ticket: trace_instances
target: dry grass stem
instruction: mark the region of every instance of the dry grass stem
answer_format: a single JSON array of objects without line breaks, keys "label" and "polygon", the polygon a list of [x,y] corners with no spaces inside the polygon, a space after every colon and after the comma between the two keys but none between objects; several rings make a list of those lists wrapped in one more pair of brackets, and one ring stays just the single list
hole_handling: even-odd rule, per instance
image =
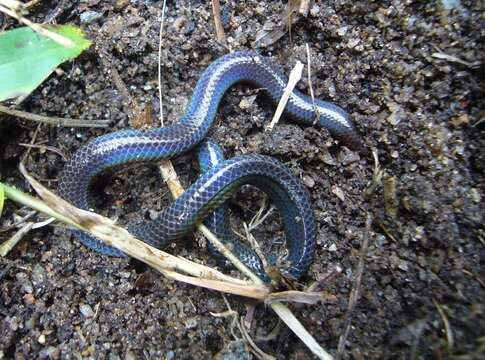
[{"label": "dry grass stem", "polygon": [[271,213],[275,210],[275,206],[270,206],[270,207],[267,212],[264,213],[264,209],[266,208],[266,204],[267,202],[265,198],[260,208],[253,218],[252,218],[247,226],[248,231],[250,231],[250,232],[254,230],[262,224]]},{"label": "dry grass stem", "polygon": [[161,159],[159,162],[160,166],[160,170],[163,178],[167,185],[174,199],[180,197],[185,191],[178,179],[178,177],[172,163],[169,159]]},{"label": "dry grass stem", "polygon": [[481,65],[481,61],[477,61],[471,62],[467,61],[455,56],[444,53],[443,51],[436,46],[434,46],[434,47],[437,52],[431,54],[431,56],[437,59],[444,60],[450,62],[457,63],[463,65],[472,69],[478,69]]},{"label": "dry grass stem", "polygon": [[295,291],[289,290],[291,291],[284,291],[276,293],[269,294],[265,302],[266,304],[270,304],[275,301],[283,301],[283,302],[287,301],[299,303],[310,304],[315,304],[322,300],[324,300],[327,298],[325,293],[319,292],[307,292]]},{"label": "dry grass stem", "polygon": [[296,64],[290,73],[288,83],[280,100],[274,115],[270,123],[266,126],[265,131],[271,131],[279,120],[282,114],[290,96],[291,96],[293,90],[296,85],[301,78],[303,69],[303,64],[298,60]]},{"label": "dry grass stem", "polygon": [[337,265],[330,267],[330,269],[316,281],[309,286],[306,291],[309,292],[313,292],[318,290],[321,288],[331,280],[341,275],[343,270],[341,266]]},{"label": "dry grass stem", "polygon": [[10,238],[2,243],[0,246],[0,255],[1,257],[5,257],[16,245],[32,228],[34,224],[35,223],[29,222],[28,222],[20,229]]},{"label": "dry grass stem", "polygon": [[366,219],[365,228],[360,252],[359,261],[354,279],[354,283],[350,294],[348,308],[345,317],[345,323],[344,332],[340,335],[336,358],[335,359],[340,359],[343,357],[348,336],[351,326],[353,312],[359,298],[360,294],[361,285],[365,262],[369,245],[370,233],[372,221],[372,216],[368,213]]},{"label": "dry grass stem", "polygon": [[[4,242],[0,245],[0,256],[5,257],[27,233],[31,230],[38,229],[45,226],[50,224],[56,220],[52,217],[43,221],[34,223],[32,222],[27,222],[9,239]],[[16,226],[18,226],[27,220],[25,216],[22,221],[18,222]],[[36,214],[35,211],[30,214]],[[12,225],[9,229],[13,228]],[[3,230],[0,232],[4,232]]]},{"label": "dry grass stem", "polygon": [[52,146],[50,146],[39,144],[33,144],[19,143],[18,145],[29,148],[35,148],[47,151],[49,151],[53,152],[57,154],[63,158],[63,160],[67,161],[68,159],[66,155],[60,150]]},{"label": "dry grass stem", "polygon": [[397,216],[399,201],[397,195],[397,189],[396,191],[397,184],[397,180],[395,176],[390,176],[389,174],[385,173],[382,180],[383,186],[383,191],[384,203],[387,216],[393,220],[395,220]]},{"label": "dry grass stem", "polygon": [[250,278],[254,283],[260,285],[264,285],[260,278],[255,275],[245,264],[240,261],[238,257],[233,254],[209,229],[201,223],[197,228],[211,243],[217,250],[221,253],[239,270],[244,274]]},{"label": "dry grass stem", "polygon": [[301,0],[300,2],[299,13],[305,17],[307,16],[309,11],[311,0]]},{"label": "dry grass stem", "polygon": [[218,317],[228,318],[232,318],[231,323],[231,334],[235,339],[239,339],[234,330],[236,326],[239,330],[243,339],[249,347],[249,349],[258,359],[269,360],[274,360],[277,359],[267,354],[260,349],[253,340],[249,333],[244,325],[244,319],[240,319],[238,312],[232,309],[226,297],[222,294],[223,299],[228,309],[228,310],[223,312],[217,313],[209,313],[213,316]]},{"label": "dry grass stem", "polygon": [[[240,271],[251,279],[257,284],[262,285],[262,281],[245,266],[245,264],[240,261],[238,257],[233,254],[207,227],[200,223],[197,228],[211,243],[216,249],[220,252]],[[175,199],[182,195],[185,191],[179,181],[175,170],[171,161],[167,159],[162,159],[160,162],[160,169],[162,176],[168,187],[174,199]]]},{"label": "dry grass stem", "polygon": [[303,326],[295,317],[291,311],[285,306],[279,302],[275,302],[271,304],[272,308],[285,323],[300,339],[319,359],[324,360],[330,360],[334,358],[321,347],[314,338]]},{"label": "dry grass stem", "polygon": [[377,187],[381,182],[383,174],[383,170],[381,169],[378,156],[377,149],[373,147],[372,149],[372,153],[374,160],[374,169],[370,185],[365,189],[364,194],[364,199],[369,200],[373,194],[374,194]]},{"label": "dry grass stem", "polygon": [[8,226],[1,229],[0,230],[0,234],[5,232],[10,231],[10,230],[20,226],[22,224],[34,216],[37,212],[35,211],[29,211],[26,215],[22,217],[12,224]]},{"label": "dry grass stem", "polygon": [[237,324],[239,329],[244,339],[250,346],[250,348],[253,353],[258,359],[265,360],[276,360],[276,358],[266,353],[258,347],[243,324],[243,321],[239,320],[238,319]]},{"label": "dry grass stem", "polygon": [[2,5],[14,11],[22,11],[24,4],[18,1],[12,0],[0,0],[0,5]]},{"label": "dry grass stem", "polygon": [[441,318],[443,322],[445,329],[447,344],[448,351],[452,352],[450,351],[453,349],[454,345],[453,333],[448,319],[441,305],[433,298],[433,302],[438,311]]},{"label": "dry grass stem", "polygon": [[106,51],[99,51],[100,58],[104,68],[107,70],[116,87],[127,101],[128,109],[129,113],[128,114],[130,125],[136,128],[141,127],[144,123],[144,118],[142,110],[138,104],[131,95],[129,91],[116,68],[110,65],[114,62],[111,55]]},{"label": "dry grass stem", "polygon": [[216,31],[216,35],[219,42],[224,42],[225,40],[225,34],[221,19],[220,12],[220,5],[219,0],[212,0],[212,9],[214,17],[215,27]]},{"label": "dry grass stem", "polygon": [[159,32],[158,58],[158,81],[159,85],[158,88],[159,96],[160,118],[160,123],[162,127],[164,126],[163,103],[163,95],[162,97],[163,89],[161,63],[162,44],[163,30],[164,20],[165,18],[166,0],[163,1],[161,18]]},{"label": "dry grass stem", "polygon": [[318,121],[319,117],[319,113],[318,108],[315,103],[314,91],[313,90],[311,68],[311,56],[309,46],[307,42],[306,44],[307,62],[307,70],[308,82],[312,103],[314,109],[314,113],[315,123]]},{"label": "dry grass stem", "polygon": [[241,296],[262,300],[266,298],[269,292],[269,290],[263,286],[229,283],[225,281],[208,279],[197,276],[189,276],[173,271],[164,270],[162,273],[173,280],[179,281],[196,286],[203,287],[208,289],[215,290]]},{"label": "dry grass stem", "polygon": [[[28,174],[21,164],[21,171],[40,196],[44,199],[45,203],[40,203],[37,199],[32,198],[36,203],[28,205],[37,210],[49,216],[53,216],[62,221],[84,231],[88,232],[104,241],[107,245],[114,246],[127,254],[148,264],[170,278],[211,289],[264,300],[270,291],[264,286],[252,285],[245,281],[231,277],[209,267],[193,263],[186,259],[181,260],[177,257],[152,247],[145,243],[135,238],[124,229],[115,225],[111,220],[97,214],[74,207],[45,188]],[[6,194],[13,200],[21,202],[19,198],[9,187],[5,186]],[[174,271],[181,271],[193,276],[178,274]]]},{"label": "dry grass stem", "polygon": [[[38,124],[31,139],[30,144],[31,145],[35,143],[38,135],[42,127],[42,123],[38,123]],[[27,148],[22,157],[21,163],[25,164],[28,159],[28,157],[30,153],[31,147],[27,147]]]},{"label": "dry grass stem", "polygon": [[255,238],[252,234],[250,229],[249,229],[247,224],[244,221],[243,224],[245,232],[245,236],[243,236],[235,231],[236,235],[237,234],[242,238],[247,240],[250,244],[252,249],[254,250],[257,255],[261,260],[264,268],[268,268],[268,263],[264,254],[259,244]]},{"label": "dry grass stem", "polygon": [[485,281],[481,279],[479,275],[473,273],[465,269],[464,268],[463,273],[473,278],[485,289]]},{"label": "dry grass stem", "polygon": [[0,0],[0,11],[16,19],[21,23],[29,27],[33,30],[46,37],[54,41],[63,46],[68,47],[74,46],[73,41],[63,36],[48,30],[42,26],[38,24],[32,22],[23,16],[21,13],[24,8],[23,4],[19,2],[10,0]]},{"label": "dry grass stem", "polygon": [[28,9],[29,8],[33,7],[42,2],[42,0],[32,0],[30,1],[26,3],[25,2],[24,8]]},{"label": "dry grass stem", "polygon": [[11,109],[5,106],[0,105],[0,112],[8,115],[26,120],[52,125],[62,126],[69,127],[77,127],[100,128],[107,128],[112,121],[107,119],[93,120],[75,119],[69,118],[51,117],[39,115],[17,110]]}]

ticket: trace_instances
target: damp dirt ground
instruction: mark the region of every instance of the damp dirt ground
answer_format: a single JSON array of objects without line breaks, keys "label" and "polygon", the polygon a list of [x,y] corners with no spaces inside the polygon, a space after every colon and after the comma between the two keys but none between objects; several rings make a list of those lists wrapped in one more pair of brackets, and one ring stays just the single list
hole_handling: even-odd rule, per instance
[{"label": "damp dirt ground", "polygon": [[[323,284],[329,300],[293,309],[296,315],[324,348],[335,355],[344,324],[361,251],[367,213],[372,219],[360,296],[354,311],[343,358],[366,359],[472,359],[485,357],[485,282],[484,179],[485,163],[484,48],[485,10],[480,1],[463,1],[451,11],[444,10],[439,1],[339,1],[318,2],[291,26],[291,32],[259,51],[289,72],[297,60],[307,63],[305,43],[310,49],[314,96],[331,101],[348,110],[368,150],[375,148],[384,176],[370,196],[364,196],[372,180],[375,163],[372,155],[352,152],[337,144],[326,131],[301,127],[283,119],[271,133],[262,131],[275,110],[261,92],[242,85],[233,87],[222,100],[211,134],[223,147],[227,157],[249,153],[272,155],[285,163],[307,185],[318,223],[316,258],[300,286],[309,285],[339,265],[343,272]],[[206,359],[232,353],[233,358],[251,358],[230,319],[211,315],[229,310],[221,294],[168,280],[136,261],[103,256],[82,246],[59,224],[31,231],[7,257],[0,259],[0,358]],[[23,110],[51,116],[92,119],[111,118],[109,129],[89,129],[42,126],[0,115],[0,180],[30,192],[17,167],[26,149],[19,144],[33,141],[59,150],[32,148],[25,161],[29,171],[53,190],[66,158],[89,140],[104,133],[129,127],[130,104],[114,85],[111,68],[118,71],[132,98],[142,109],[149,108],[155,125],[159,114],[157,77],[160,1],[46,1],[30,11],[34,21],[80,25],[95,43],[83,56],[64,64],[21,104]],[[224,44],[217,42],[210,3],[199,1],[177,1],[168,3],[162,53],[164,115],[168,125],[181,117],[201,72],[216,58],[236,49],[253,49],[258,32],[273,19],[274,24],[285,10],[281,2],[223,1],[222,20],[227,38]],[[152,219],[171,199],[156,168],[142,167],[117,174],[96,192],[96,206],[105,214],[125,221],[135,217]],[[277,332],[278,317],[261,303],[256,309],[249,333],[262,350],[280,359],[307,359],[313,356],[284,325]],[[252,188],[244,188],[230,203],[235,227],[252,218],[264,198]],[[188,236],[168,248],[170,252],[215,265],[200,236]],[[282,250],[271,245],[282,236],[279,218],[276,213],[254,231],[255,236],[274,257]],[[173,160],[184,187],[195,181],[199,171],[192,153]],[[0,220],[1,229],[8,229],[25,210],[9,201]],[[227,295],[228,304],[243,317],[249,304],[241,298]],[[18,25],[0,14],[0,28],[4,31]],[[307,72],[297,87],[308,93]],[[0,232],[0,239],[8,239],[14,231]]]}]

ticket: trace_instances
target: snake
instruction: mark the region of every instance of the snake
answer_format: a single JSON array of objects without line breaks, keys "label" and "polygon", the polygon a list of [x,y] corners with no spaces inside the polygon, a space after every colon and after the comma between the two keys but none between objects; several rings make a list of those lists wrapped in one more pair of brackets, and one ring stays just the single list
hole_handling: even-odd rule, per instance
[{"label": "snake", "polygon": [[[218,154],[213,142],[207,141],[199,149],[199,161],[204,172],[179,198],[162,210],[157,219],[129,225],[128,230],[137,238],[158,248],[185,235],[206,219],[213,227],[225,237],[234,239],[227,229],[227,210],[223,206],[236,190],[246,184],[253,185],[267,193],[279,211],[284,225],[287,248],[286,265],[279,270],[281,274],[290,278],[297,279],[306,272],[313,259],[316,241],[316,224],[309,194],[299,179],[282,163],[271,157],[257,154],[241,155],[224,161]],[[136,163],[153,163],[165,158],[174,158],[195,148],[204,140],[214,121],[221,98],[233,84],[243,82],[264,89],[271,100],[278,102],[285,90],[288,80],[280,68],[269,59],[253,51],[237,51],[220,57],[208,66],[199,79],[184,115],[179,121],[168,126],[148,129],[128,129],[111,132],[95,138],[79,148],[66,163],[59,179],[58,192],[61,197],[82,209],[91,209],[89,195],[94,181],[97,177],[118,167]],[[332,103],[310,97],[294,89],[289,95],[285,110],[289,117],[300,124],[327,129],[334,138],[352,150],[360,150],[362,146],[361,140],[348,113],[340,107]],[[250,248],[228,239],[234,247],[234,253],[264,281],[270,280],[260,261]],[[74,236],[86,246],[100,253],[113,256],[126,256],[123,252],[86,233],[74,230]],[[217,230],[221,219],[223,230]]]}]

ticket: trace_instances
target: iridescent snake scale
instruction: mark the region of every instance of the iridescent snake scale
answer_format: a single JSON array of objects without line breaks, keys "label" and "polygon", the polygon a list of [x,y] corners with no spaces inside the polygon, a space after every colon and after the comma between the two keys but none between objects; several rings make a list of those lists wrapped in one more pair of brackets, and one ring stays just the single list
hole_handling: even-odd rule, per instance
[{"label": "iridescent snake scale", "polygon": [[[255,52],[235,52],[218,58],[204,71],[195,89],[190,103],[182,119],[173,125],[147,130],[126,130],[116,131],[96,138],[80,148],[67,163],[60,178],[59,187],[60,196],[81,208],[89,209],[88,196],[93,179],[101,173],[122,165],[137,163],[152,163],[162,158],[173,158],[192,149],[202,142],[213,123],[220,100],[229,87],[238,82],[247,82],[265,90],[273,101],[278,101],[283,93],[288,80],[281,71],[266,58]],[[220,206],[243,184],[253,184],[268,194],[279,210],[284,224],[288,247],[287,266],[280,271],[285,275],[296,279],[305,272],[312,261],[315,248],[315,221],[308,193],[299,180],[282,164],[271,157],[259,155],[244,155],[220,162],[206,171],[183,195],[162,211],[158,219],[129,226],[129,230],[140,239],[156,247],[162,247],[168,242],[181,237],[210,215],[206,222],[211,223],[220,216],[213,212]],[[325,128],[344,145],[352,149],[360,149],[360,139],[347,113],[338,106],[324,101],[313,100],[295,89],[289,98],[285,111],[291,118],[300,123]],[[82,243],[96,251],[113,256],[124,256],[122,252],[105,244],[92,236],[77,231],[76,236]],[[235,246],[234,252],[265,281],[270,280],[256,257],[248,247]]]}]

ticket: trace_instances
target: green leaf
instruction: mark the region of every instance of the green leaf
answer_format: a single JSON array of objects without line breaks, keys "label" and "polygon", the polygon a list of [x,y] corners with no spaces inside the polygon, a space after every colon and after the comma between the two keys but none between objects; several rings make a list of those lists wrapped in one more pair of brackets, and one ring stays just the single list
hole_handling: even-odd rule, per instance
[{"label": "green leaf", "polygon": [[4,188],[2,183],[0,183],[0,219],[1,217],[4,204],[4,200],[5,196],[4,192]]},{"label": "green leaf", "polygon": [[46,79],[59,64],[76,57],[90,46],[91,42],[84,35],[81,29],[71,26],[61,26],[49,25],[44,27],[71,40],[74,45],[67,47],[63,46],[35,32],[27,27],[20,28],[0,33],[0,101],[21,96],[27,95]]}]

